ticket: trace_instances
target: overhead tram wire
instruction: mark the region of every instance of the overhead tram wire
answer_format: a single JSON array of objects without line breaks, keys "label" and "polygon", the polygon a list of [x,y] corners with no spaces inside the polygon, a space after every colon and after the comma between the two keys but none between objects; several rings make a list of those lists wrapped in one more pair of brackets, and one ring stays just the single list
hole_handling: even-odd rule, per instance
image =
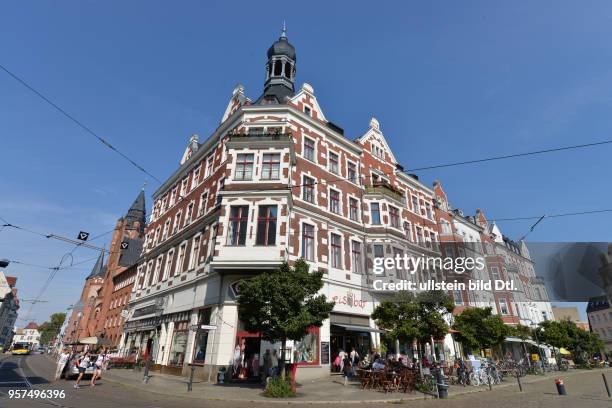
[{"label": "overhead tram wire", "polygon": [[61,107],[55,103],[20,77],[5,67],[4,65],[0,64],[0,68],[15,80],[32,92],[63,115],[95,138],[104,145],[119,155],[133,166],[156,181],[160,184],[164,183],[159,179],[133,160],[91,129]]}]

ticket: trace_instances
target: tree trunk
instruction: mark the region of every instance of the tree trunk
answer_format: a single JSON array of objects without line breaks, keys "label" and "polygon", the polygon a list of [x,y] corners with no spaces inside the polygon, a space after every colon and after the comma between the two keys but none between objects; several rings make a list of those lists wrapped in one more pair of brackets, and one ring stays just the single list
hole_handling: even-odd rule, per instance
[{"label": "tree trunk", "polygon": [[283,339],[283,340],[281,344],[281,349],[279,365],[280,378],[283,379],[285,378],[285,355],[286,343],[286,339]]}]

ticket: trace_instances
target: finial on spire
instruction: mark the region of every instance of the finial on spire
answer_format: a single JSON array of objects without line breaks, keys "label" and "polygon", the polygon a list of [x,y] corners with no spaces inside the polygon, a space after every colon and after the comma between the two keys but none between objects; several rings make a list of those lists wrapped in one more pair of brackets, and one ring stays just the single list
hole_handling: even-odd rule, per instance
[{"label": "finial on spire", "polygon": [[282,30],[280,38],[285,38],[285,39],[287,38],[286,33],[287,29],[286,31],[286,23],[284,19],[283,24]]},{"label": "finial on spire", "polygon": [[145,191],[145,189],[148,183],[148,181],[146,178],[143,183],[142,188],[142,189],[140,190]]}]

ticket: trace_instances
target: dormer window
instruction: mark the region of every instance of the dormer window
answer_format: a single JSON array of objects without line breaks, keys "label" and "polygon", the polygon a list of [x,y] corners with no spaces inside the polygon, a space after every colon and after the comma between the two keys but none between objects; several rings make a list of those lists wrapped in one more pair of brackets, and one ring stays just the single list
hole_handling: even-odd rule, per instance
[{"label": "dormer window", "polygon": [[311,116],[311,108],[307,106],[304,106],[304,113],[309,116]]}]

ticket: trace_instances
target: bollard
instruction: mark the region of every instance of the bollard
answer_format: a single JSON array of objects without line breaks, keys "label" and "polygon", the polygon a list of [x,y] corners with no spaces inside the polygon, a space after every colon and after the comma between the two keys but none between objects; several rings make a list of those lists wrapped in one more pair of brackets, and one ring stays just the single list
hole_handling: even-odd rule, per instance
[{"label": "bollard", "polygon": [[562,380],[558,378],[556,380],[555,378],[555,383],[559,395],[567,395],[563,380]]},{"label": "bollard", "polygon": [[187,391],[190,392],[192,391],[192,386],[193,382],[194,374],[196,367],[192,364],[190,364],[190,368],[191,372],[190,371],[190,376],[188,384]]},{"label": "bollard", "polygon": [[611,392],[608,384],[607,379],[604,372],[602,375],[605,387],[607,392],[608,398],[612,398]]},{"label": "bollard", "polygon": [[520,392],[523,392],[522,386],[519,373],[517,372],[516,376],[519,387]]}]

